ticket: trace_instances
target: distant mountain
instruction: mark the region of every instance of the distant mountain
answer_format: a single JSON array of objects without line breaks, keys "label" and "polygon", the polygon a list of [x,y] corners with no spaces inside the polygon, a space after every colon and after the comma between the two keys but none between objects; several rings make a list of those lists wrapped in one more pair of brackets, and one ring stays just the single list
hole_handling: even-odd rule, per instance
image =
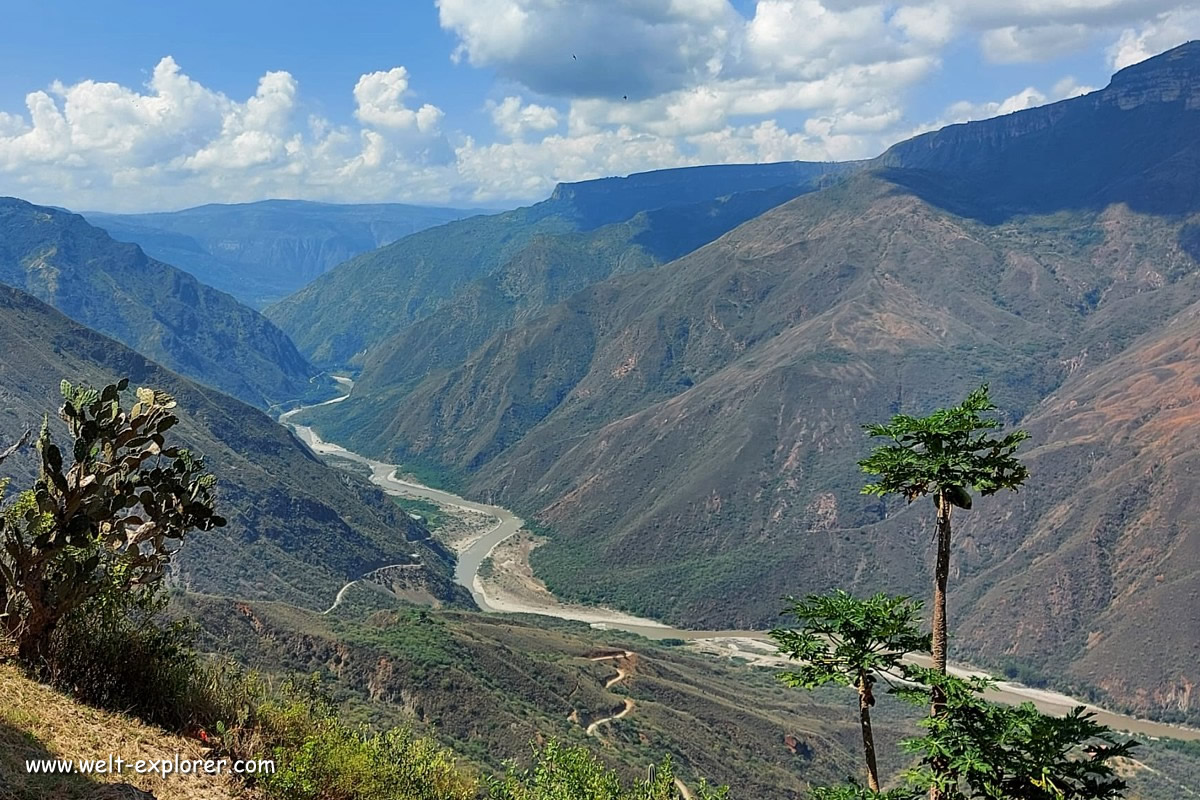
[{"label": "distant mountain", "polygon": [[135,214],[84,213],[88,221],[108,231],[116,240],[138,244],[151,256],[184,269],[202,281],[233,295],[256,309],[294,292],[338,263],[416,232],[479,213],[469,210],[396,204],[334,204],[292,200],[269,200],[244,204],[212,204],[179,211]]},{"label": "distant mountain", "polygon": [[[1034,430],[1032,485],[1020,494],[986,499],[964,517],[955,552],[952,611],[959,655],[1034,676],[1057,674],[1142,713],[1198,719],[1200,621],[1187,611],[1200,569],[1187,437],[1175,432],[1195,413],[1193,310],[1200,301],[1200,216],[1186,187],[1200,184],[1189,157],[1200,129],[1200,46],[1192,44],[1118,74],[1109,88],[1065,103],[953,128],[897,146],[868,170],[780,205],[673,263],[601,280],[509,328],[437,371],[393,382],[404,354],[366,363],[353,399],[316,417],[326,437],[389,459],[441,470],[472,495],[515,506],[557,531],[533,556],[536,569],[557,593],[703,626],[770,625],[782,594],[834,587],[925,593],[928,583],[930,506],[881,503],[858,494],[864,480],[855,463],[870,448],[859,424],[949,403],[989,380],[1008,420]],[[1124,144],[1126,158],[1096,159],[1101,138]],[[1019,156],[1054,152],[1054,162]],[[1138,654],[1162,660],[1149,671]]]},{"label": "distant mountain", "polygon": [[[283,600],[304,607],[324,610],[344,583],[387,564],[419,562],[428,590],[445,602],[472,605],[468,595],[451,581],[452,557],[380,491],[340,470],[323,465],[284,427],[254,408],[174,374],[107,337],[78,324],[29,295],[8,287],[0,287],[0,443],[15,441],[23,431],[40,426],[44,414],[49,414],[56,433],[65,436],[53,414],[62,402],[57,390],[62,379],[99,386],[128,376],[133,386],[146,385],[176,396],[181,423],[172,433],[208,460],[208,468],[218,476],[218,503],[230,526],[186,540],[174,569],[174,582],[197,592],[244,598]],[[5,475],[17,477],[13,488],[28,484],[34,470],[31,455],[22,454],[4,461]]]},{"label": "distant mountain", "polygon": [[[536,251],[556,250],[552,271],[568,276],[577,288],[597,278],[573,274],[575,261],[587,262],[598,247],[607,251],[606,262],[625,261],[622,270],[635,264],[661,263],[707,242],[764,210],[855,169],[857,165],[790,162],[782,164],[699,167],[560,185],[547,201],[504,213],[470,218],[424,231],[347,262],[290,297],[265,309],[268,316],[288,332],[308,357],[320,365],[362,364],[366,351],[441,310],[442,304],[461,290],[468,295],[480,290],[471,283],[488,279],[511,262],[542,258]],[[670,211],[635,220],[639,212]],[[567,237],[552,244],[548,237]]]},{"label": "distant mountain", "polygon": [[[1159,214],[1200,212],[1200,114],[1200,42],[1192,42],[1116,73],[1107,88],[1081,97],[984,121],[950,126],[895,145],[878,159],[878,164],[905,168],[893,178],[930,202],[993,223],[1021,214],[1043,214],[1065,209],[1096,211],[1120,202],[1137,211]],[[927,173],[936,173],[940,180],[926,184]]]},{"label": "distant mountain", "polygon": [[263,316],[173,266],[151,259],[137,246],[116,241],[78,215],[52,208],[37,206],[15,198],[0,198],[0,282],[29,292],[79,322],[112,337],[163,365],[260,407],[292,400],[307,392],[312,370],[285,334]]}]

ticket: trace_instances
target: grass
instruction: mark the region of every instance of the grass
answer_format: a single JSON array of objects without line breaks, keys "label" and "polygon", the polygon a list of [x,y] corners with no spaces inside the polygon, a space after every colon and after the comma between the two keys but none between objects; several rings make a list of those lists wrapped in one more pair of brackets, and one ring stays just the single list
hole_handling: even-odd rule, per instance
[{"label": "grass", "polygon": [[442,508],[436,504],[425,500],[392,496],[393,501],[403,510],[411,515],[416,515],[420,517],[420,521],[430,532],[435,532],[444,526],[448,516]]},{"label": "grass", "polygon": [[70,697],[27,678],[12,664],[0,664],[0,743],[0,796],[17,800],[68,800],[120,796],[99,794],[106,784],[129,784],[162,800],[218,800],[240,796],[241,784],[227,776],[185,775],[138,775],[130,771],[118,776],[55,776],[27,774],[24,760],[36,758],[89,759],[106,758],[110,753],[128,760],[173,758],[177,752],[181,758],[207,758],[199,741],[170,734],[128,716],[83,705]]}]

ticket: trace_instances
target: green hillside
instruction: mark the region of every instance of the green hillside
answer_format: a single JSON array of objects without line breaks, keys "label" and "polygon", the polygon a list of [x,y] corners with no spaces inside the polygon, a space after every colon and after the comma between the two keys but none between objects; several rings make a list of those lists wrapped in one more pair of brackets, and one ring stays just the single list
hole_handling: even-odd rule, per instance
[{"label": "green hillside", "polygon": [[204,285],[185,272],[148,257],[138,246],[119,242],[75,214],[10,198],[0,198],[0,282],[34,295],[80,323],[103,333],[173,370],[260,407],[293,400],[309,390],[310,367],[285,335],[265,318],[228,295]]},{"label": "green hillside", "polygon": [[[206,456],[219,480],[219,500],[230,522],[227,528],[192,538],[180,552],[174,583],[195,590],[237,597],[282,599],[303,607],[325,609],[344,583],[380,566],[417,561],[425,565],[425,579],[432,592],[450,602],[471,603],[465,592],[450,583],[450,556],[379,491],[360,480],[321,464],[297,439],[267,415],[232,398],[178,376],[112,340],[73,322],[28,294],[0,286],[0,442],[14,443],[25,430],[38,428],[44,414],[60,406],[59,386],[62,379],[102,386],[128,376],[132,384],[156,387],[177,397],[182,414],[178,434],[192,449]],[[33,467],[29,454],[4,461],[4,472],[29,480]]]},{"label": "green hillside", "polygon": [[[852,169],[855,165],[793,163],[694,168],[561,185],[546,202],[496,215],[475,217],[424,231],[346,262],[292,296],[266,309],[267,315],[292,336],[303,353],[321,365],[360,365],[372,350],[387,352],[396,346],[385,341],[416,323],[436,315],[453,317],[476,303],[489,314],[477,328],[489,334],[511,316],[512,287],[494,287],[506,270],[522,273],[521,262],[543,258],[539,253],[549,247],[559,253],[550,271],[565,279],[565,286],[551,282],[523,302],[536,303],[540,292],[565,297],[564,292],[634,265],[667,261],[704,244],[743,221]],[[456,305],[443,315],[442,305],[454,296]],[[454,340],[458,332],[439,332],[432,335]],[[596,251],[604,250],[604,262],[596,264]]]}]

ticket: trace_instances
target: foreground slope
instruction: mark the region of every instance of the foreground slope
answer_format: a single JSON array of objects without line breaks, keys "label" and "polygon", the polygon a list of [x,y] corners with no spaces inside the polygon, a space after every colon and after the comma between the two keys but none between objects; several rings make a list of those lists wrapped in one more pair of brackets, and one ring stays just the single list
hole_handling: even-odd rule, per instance
[{"label": "foreground slope", "polygon": [[[973,385],[989,380],[1009,422],[1042,420],[1057,388],[1099,369],[1131,370],[1140,358],[1113,359],[1200,300],[1199,222],[1189,194],[1172,192],[1200,134],[1200,107],[1187,87],[1200,86],[1200,49],[1193,45],[1120,73],[1109,89],[1072,101],[915,140],[934,154],[906,169],[890,163],[774,209],[676,262],[595,284],[489,340],[457,364],[388,393],[366,391],[317,417],[323,436],[390,459],[440,470],[476,495],[532,513],[558,533],[533,555],[535,565],[557,593],[705,626],[771,624],[780,594],[839,586],[925,593],[929,553],[927,503],[901,508],[862,497],[856,462],[869,448],[858,425],[901,411],[920,413],[961,398]],[[1080,491],[1078,466],[1040,461],[1028,494],[984,500],[970,515],[956,557],[953,610],[960,652],[998,664],[1013,656],[1044,669],[1057,657],[1076,680],[1144,713],[1195,716],[1200,706],[1189,688],[1199,682],[1193,621],[1162,617],[1158,610],[1197,592],[1193,516],[1165,494],[1154,516],[1141,517],[1134,506],[1110,506],[1100,536],[1055,528],[1064,518],[1048,514]],[[996,208],[985,214],[974,182],[1014,164],[1030,131],[1056,142],[1059,181],[1101,171],[1102,180],[1047,207],[1019,180],[1000,183]],[[1105,659],[1104,648],[1177,641],[1193,644],[1172,651],[1161,671],[1146,671],[1131,659]],[[1126,440],[1105,438],[1102,416],[1085,417],[1108,476],[1136,466]],[[1095,163],[1089,148],[1101,136],[1137,145],[1138,158]],[[1074,537],[1043,569],[1031,566],[1051,544]],[[1168,542],[1179,573],[1161,569],[1158,547]],[[1057,428],[1047,422],[1034,436],[1051,448]],[[1084,563],[1089,570],[1064,579],[1057,567]],[[369,388],[387,379],[364,371],[358,386]],[[1140,587],[1161,574],[1163,586],[1151,594]],[[1129,563],[1109,552],[1118,539]]]},{"label": "foreground slope", "polygon": [[177,211],[134,214],[85,213],[91,223],[108,231],[116,240],[138,244],[152,257],[177,266],[206,283],[231,294],[254,308],[284,297],[339,263],[416,232],[475,214],[467,210],[388,203],[343,205],[294,200],[269,200],[244,204],[212,204]]},{"label": "foreground slope", "polygon": [[[368,350],[392,351],[397,345],[383,342],[419,321],[441,313],[443,303],[461,291],[468,305],[474,293],[485,291],[501,316],[510,293],[487,286],[487,279],[514,261],[535,259],[549,247],[559,251],[550,267],[560,274],[570,272],[577,262],[588,262],[597,246],[609,252],[607,269],[601,276],[585,271],[572,277],[576,288],[618,270],[616,261],[627,259],[624,269],[634,269],[636,263],[660,263],[682,255],[770,207],[815,187],[824,179],[854,169],[854,165],[788,162],[779,164],[687,168],[560,185],[549,199],[530,207],[455,222],[415,234],[379,250],[352,259],[265,311],[315,363],[326,365],[361,364]],[[641,212],[675,208],[675,212],[652,218],[633,219]],[[750,199],[733,199],[745,193]]]},{"label": "foreground slope", "polygon": [[[325,609],[343,584],[369,570],[392,563],[420,563],[433,592],[448,602],[470,602],[449,580],[449,556],[387,498],[366,483],[322,464],[291,434],[265,414],[234,399],[180,377],[114,341],[76,323],[27,294],[0,285],[0,442],[14,442],[23,431],[40,426],[43,415],[60,406],[59,385],[63,379],[99,386],[129,376],[132,386],[148,385],[168,392],[178,398],[181,423],[176,430],[182,441],[207,458],[209,467],[218,477],[220,512],[229,519],[229,527],[191,538],[181,550],[174,580],[197,591],[236,596],[281,599],[311,608]],[[15,486],[28,485],[33,466],[29,454],[7,460],[4,469],[16,472]]]},{"label": "foreground slope", "polygon": [[[733,786],[739,798],[802,798],[808,786],[856,772],[860,742],[851,696],[838,691],[812,695],[785,689],[770,672],[718,661],[677,647],[665,647],[631,635],[591,630],[587,625],[544,619],[371,606],[377,595],[356,594],[335,614],[320,616],[274,604],[186,598],[180,608],[199,620],[207,648],[231,654],[267,674],[290,671],[325,676],[348,713],[384,727],[414,723],[439,738],[477,766],[494,774],[510,759],[527,761],[531,743],[549,739],[586,744],[631,777],[644,777],[646,765],[670,754],[681,778],[693,786],[700,777]],[[881,704],[877,736],[892,741],[915,730],[910,709],[890,697]],[[896,773],[903,765],[900,759],[888,758],[884,768]]]},{"label": "foreground slope", "polygon": [[260,407],[295,399],[307,390],[311,369],[286,336],[263,316],[170,265],[153,260],[135,245],[119,243],[75,214],[10,198],[0,198],[0,282],[33,294],[79,322],[108,335],[172,369]]},{"label": "foreground slope", "polygon": [[158,800],[223,800],[248,796],[244,786],[232,776],[197,774],[178,775],[138,774],[131,768],[119,775],[31,775],[26,768],[26,760],[63,759],[72,761],[106,759],[110,753],[132,762],[142,760],[205,759],[215,757],[204,752],[199,742],[174,735],[124,715],[87,707],[58,692],[24,677],[14,665],[0,663],[0,693],[5,699],[0,709],[0,794],[8,800],[112,800],[144,798],[146,792]]}]

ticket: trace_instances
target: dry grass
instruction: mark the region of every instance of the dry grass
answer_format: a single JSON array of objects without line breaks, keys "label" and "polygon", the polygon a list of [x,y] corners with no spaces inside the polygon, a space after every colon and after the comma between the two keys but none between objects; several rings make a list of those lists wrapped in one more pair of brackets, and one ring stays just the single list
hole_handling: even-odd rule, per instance
[{"label": "dry grass", "polygon": [[91,708],[23,676],[18,669],[8,663],[0,667],[0,800],[42,800],[48,798],[67,800],[109,800],[153,797],[159,800],[217,800],[254,797],[232,776],[187,775],[136,775],[131,768],[121,775],[31,775],[26,772],[25,759],[43,758],[80,759],[107,758],[110,753],[127,761],[179,758],[197,759],[207,757],[199,742],[171,734],[123,715]]}]

